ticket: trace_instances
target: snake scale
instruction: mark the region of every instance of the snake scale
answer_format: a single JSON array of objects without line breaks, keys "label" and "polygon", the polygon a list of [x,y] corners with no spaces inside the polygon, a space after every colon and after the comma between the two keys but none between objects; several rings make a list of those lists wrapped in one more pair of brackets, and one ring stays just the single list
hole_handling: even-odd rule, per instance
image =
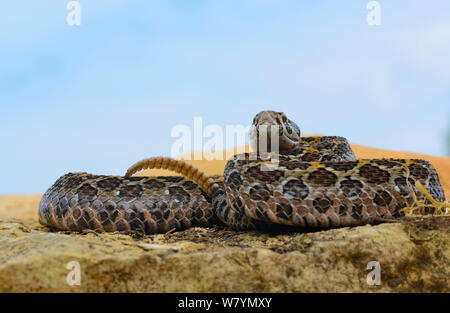
[{"label": "snake scale", "polygon": [[[83,173],[70,173],[60,177],[45,193],[39,202],[39,223],[58,229],[74,231],[84,230],[137,232],[149,234],[180,230],[195,226],[205,227],[220,224],[239,230],[252,229],[297,228],[312,229],[371,224],[404,216],[402,208],[411,206],[419,199],[430,205],[429,199],[415,187],[418,180],[435,201],[446,201],[435,168],[426,161],[418,159],[380,159],[356,160],[353,151],[345,138],[332,136],[310,137],[300,137],[300,128],[282,112],[262,111],[254,117],[250,133],[250,143],[254,152],[236,155],[227,162],[222,176],[209,176],[184,161],[161,157],[150,158],[137,163],[130,168],[125,176],[102,176]],[[130,175],[147,168],[163,168],[182,174],[182,176],[137,177]],[[271,149],[273,137],[278,140],[278,152]],[[432,214],[435,208],[425,205],[422,210]]]}]

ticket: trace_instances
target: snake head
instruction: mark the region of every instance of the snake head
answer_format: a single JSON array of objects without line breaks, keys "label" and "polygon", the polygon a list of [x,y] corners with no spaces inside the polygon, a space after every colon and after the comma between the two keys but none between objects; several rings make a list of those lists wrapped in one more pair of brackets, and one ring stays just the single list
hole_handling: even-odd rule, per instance
[{"label": "snake head", "polygon": [[[292,150],[299,145],[300,134],[300,128],[286,116],[283,112],[267,111],[262,111],[254,117],[252,125],[250,129],[250,144],[253,151],[260,151],[260,148],[267,147],[267,150],[261,152],[276,152],[277,150],[280,152]],[[278,144],[278,149],[274,146],[273,148],[271,144]]]}]

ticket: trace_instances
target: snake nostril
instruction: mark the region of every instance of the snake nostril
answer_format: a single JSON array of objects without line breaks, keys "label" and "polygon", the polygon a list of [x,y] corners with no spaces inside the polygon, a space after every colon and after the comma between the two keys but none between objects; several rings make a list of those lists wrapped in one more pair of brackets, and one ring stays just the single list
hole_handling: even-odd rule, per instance
[{"label": "snake nostril", "polygon": [[283,124],[283,120],[281,116],[279,114],[276,119],[276,120],[278,124],[279,125]]}]

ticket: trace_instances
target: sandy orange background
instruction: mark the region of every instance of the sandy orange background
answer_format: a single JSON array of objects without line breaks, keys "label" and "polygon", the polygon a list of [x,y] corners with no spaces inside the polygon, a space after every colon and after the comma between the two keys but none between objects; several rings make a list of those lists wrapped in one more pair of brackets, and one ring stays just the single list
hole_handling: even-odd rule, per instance
[{"label": "sandy orange background", "polygon": [[[438,157],[415,153],[401,152],[378,149],[354,144],[351,144],[352,148],[357,158],[361,159],[372,158],[415,158],[424,159],[433,164],[439,174],[439,178],[446,195],[446,199],[450,199],[450,157]],[[41,196],[39,193],[34,195],[10,195],[0,196],[0,218],[14,217],[23,218],[37,218],[37,209],[39,200]],[[193,154],[188,162],[209,174],[214,175],[218,175],[222,174],[226,161],[228,156],[238,152],[248,151],[248,145],[240,150],[220,152],[223,154],[222,160],[193,160]],[[163,170],[150,170],[136,174],[141,176],[174,175],[171,172]]]}]

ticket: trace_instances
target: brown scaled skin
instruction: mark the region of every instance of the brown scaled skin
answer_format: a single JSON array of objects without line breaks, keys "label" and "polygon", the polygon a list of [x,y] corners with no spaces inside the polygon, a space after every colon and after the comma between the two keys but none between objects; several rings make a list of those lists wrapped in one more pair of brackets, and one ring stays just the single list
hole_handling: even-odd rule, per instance
[{"label": "brown scaled skin", "polygon": [[[54,228],[77,231],[88,229],[103,231],[127,231],[151,234],[184,229],[194,226],[209,226],[222,223],[236,229],[275,229],[281,226],[289,228],[323,228],[360,225],[402,216],[401,208],[414,204],[415,199],[427,201],[426,196],[413,187],[418,181],[436,201],[444,201],[444,194],[437,174],[432,165],[423,160],[379,159],[357,161],[346,138],[333,136],[311,137],[300,137],[300,129],[281,112],[263,111],[255,115],[250,134],[250,140],[253,151],[258,151],[260,137],[266,138],[268,143],[262,146],[266,152],[279,150],[280,154],[271,154],[277,160],[274,167],[261,167],[268,162],[255,154],[237,155],[227,162],[222,180],[205,174],[185,162],[163,157],[151,158],[138,162],[129,169],[127,176],[102,176],[83,173],[70,173],[61,177],[44,194],[39,205],[39,222]],[[163,168],[175,171],[184,177],[128,177],[136,172],[147,168]],[[278,139],[279,147],[273,147],[270,143],[272,138]],[[433,207],[424,207],[429,213],[433,213]],[[276,127],[273,132],[270,126]]]}]

